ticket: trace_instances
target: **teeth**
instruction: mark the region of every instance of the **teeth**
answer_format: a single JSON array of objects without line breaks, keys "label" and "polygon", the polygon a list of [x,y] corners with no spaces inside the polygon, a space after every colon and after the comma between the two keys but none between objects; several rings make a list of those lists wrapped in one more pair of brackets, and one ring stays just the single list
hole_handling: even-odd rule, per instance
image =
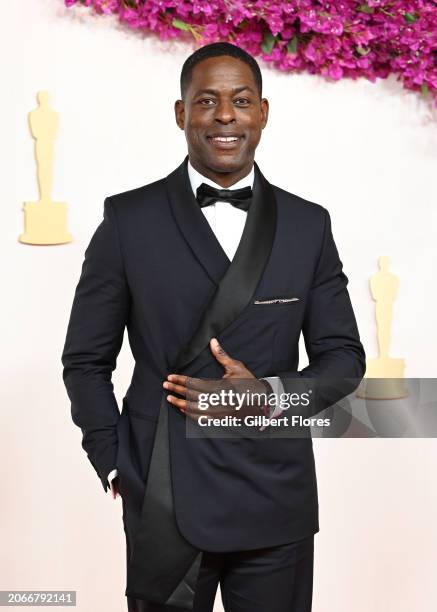
[{"label": "teeth", "polygon": [[233,142],[238,140],[238,137],[214,137],[211,139],[221,142]]}]

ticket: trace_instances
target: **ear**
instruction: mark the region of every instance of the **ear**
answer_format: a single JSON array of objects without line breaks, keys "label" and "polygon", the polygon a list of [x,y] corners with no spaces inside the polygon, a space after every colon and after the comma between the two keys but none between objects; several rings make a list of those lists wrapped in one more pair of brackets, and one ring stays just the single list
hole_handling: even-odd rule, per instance
[{"label": "ear", "polygon": [[267,99],[266,98],[262,98],[260,103],[261,109],[261,126],[263,130],[266,125],[268,120],[269,110],[269,103]]},{"label": "ear", "polygon": [[184,101],[180,99],[176,100],[174,107],[176,123],[181,130],[184,130],[185,118],[185,116]]}]

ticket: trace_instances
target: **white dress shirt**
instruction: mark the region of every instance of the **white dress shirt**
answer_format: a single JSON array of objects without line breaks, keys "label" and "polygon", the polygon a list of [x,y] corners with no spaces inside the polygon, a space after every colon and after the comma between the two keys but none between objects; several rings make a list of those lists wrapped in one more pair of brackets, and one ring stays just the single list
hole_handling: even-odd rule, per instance
[{"label": "white dress shirt", "polygon": [[[239,245],[244,228],[247,216],[247,212],[237,208],[228,202],[218,201],[213,204],[200,209],[207,220],[217,239],[231,262]],[[188,174],[192,190],[195,196],[198,188],[203,182],[217,189],[223,189],[223,187],[198,172],[188,160]],[[233,189],[239,189],[248,186],[253,187],[254,177],[254,167],[252,166],[250,172],[244,177],[228,188]],[[283,386],[279,377],[266,377],[262,380],[268,381],[272,387],[276,397],[283,391]],[[277,402],[273,407],[269,418],[276,418],[282,411]],[[117,469],[113,469],[108,476],[109,483],[116,477],[118,473]],[[265,427],[261,427],[262,431]]]},{"label": "white dress shirt", "polygon": [[[230,261],[232,261],[240,241],[244,228],[247,216],[247,212],[238,208],[228,202],[218,201],[213,204],[200,208]],[[208,178],[199,173],[188,160],[188,173],[192,189],[195,196],[198,188],[203,182],[217,189],[224,189],[224,188]],[[240,189],[248,186],[252,188],[254,180],[254,166],[248,174],[229,188],[232,189]]]}]

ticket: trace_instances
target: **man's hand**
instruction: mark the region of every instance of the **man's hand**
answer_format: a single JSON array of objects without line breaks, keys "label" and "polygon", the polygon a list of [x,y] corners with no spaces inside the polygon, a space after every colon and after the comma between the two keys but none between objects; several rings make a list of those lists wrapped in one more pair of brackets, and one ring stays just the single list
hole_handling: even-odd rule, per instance
[{"label": "man's hand", "polygon": [[112,498],[114,499],[118,496],[120,495],[118,488],[119,476],[117,475],[116,477],[111,480],[110,487]]},{"label": "man's hand", "polygon": [[[199,416],[207,414],[215,418],[219,418],[228,415],[235,416],[260,415],[265,402],[265,397],[268,393],[266,388],[246,367],[241,361],[234,359],[226,353],[214,337],[210,342],[210,348],[214,356],[223,367],[225,372],[221,380],[210,380],[194,378],[183,375],[173,374],[168,375],[162,386],[167,390],[182,396],[182,399],[171,394],[167,396],[167,400],[173,405],[195,421]],[[199,395],[204,394],[219,394],[223,391],[238,393],[242,398],[245,393],[248,400],[238,405],[238,409],[235,405],[208,405],[206,409],[199,409]]]}]

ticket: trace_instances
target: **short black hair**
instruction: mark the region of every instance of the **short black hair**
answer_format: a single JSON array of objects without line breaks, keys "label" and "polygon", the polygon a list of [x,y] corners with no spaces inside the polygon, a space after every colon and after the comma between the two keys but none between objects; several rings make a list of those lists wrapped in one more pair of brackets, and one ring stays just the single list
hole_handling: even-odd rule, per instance
[{"label": "short black hair", "polygon": [[191,54],[185,61],[182,67],[180,78],[180,83],[181,97],[184,98],[187,89],[190,83],[193,68],[200,62],[211,57],[226,56],[230,56],[240,60],[248,65],[252,71],[260,98],[262,97],[262,78],[261,71],[257,62],[254,57],[241,48],[233,44],[226,42],[217,42],[202,46]]}]

